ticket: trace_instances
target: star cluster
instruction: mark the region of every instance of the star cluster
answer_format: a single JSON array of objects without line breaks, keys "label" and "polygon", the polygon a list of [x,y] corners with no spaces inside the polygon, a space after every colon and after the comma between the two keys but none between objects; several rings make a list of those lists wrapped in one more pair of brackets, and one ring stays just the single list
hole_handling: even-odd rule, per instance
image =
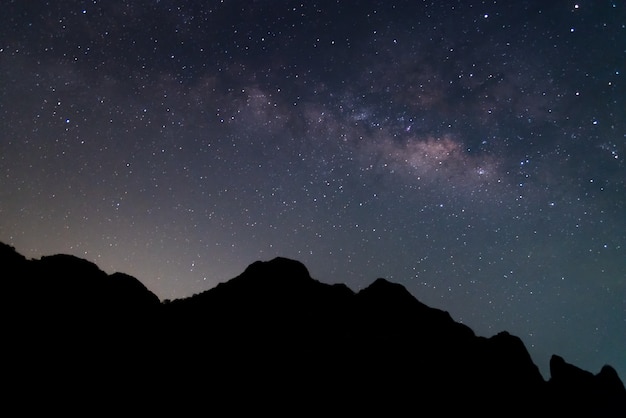
[{"label": "star cluster", "polygon": [[10,2],[0,19],[0,239],[30,257],[64,252],[92,260],[105,270],[131,273],[162,299],[186,297],[234,277],[255,260],[283,256],[298,259],[321,281],[346,283],[356,291],[380,276],[404,284],[420,301],[445,310],[486,337],[504,329],[521,337],[545,375],[552,352],[595,373],[607,362],[626,378],[626,102],[626,7],[618,2],[374,1],[119,1]]}]

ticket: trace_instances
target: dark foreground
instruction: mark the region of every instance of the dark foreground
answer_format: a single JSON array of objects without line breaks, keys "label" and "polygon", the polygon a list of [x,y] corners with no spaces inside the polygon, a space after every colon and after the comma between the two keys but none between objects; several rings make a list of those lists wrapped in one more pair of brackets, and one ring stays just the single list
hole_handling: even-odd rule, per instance
[{"label": "dark foreground", "polygon": [[4,369],[4,408],[15,407],[23,414],[42,411],[90,414],[99,412],[228,415],[272,413],[296,416],[319,414],[329,415],[440,416],[477,413],[483,416],[626,416],[626,389],[613,368],[607,365],[595,375],[553,356],[550,363],[551,378],[545,382],[520,339],[505,332],[489,338],[476,336],[471,329],[452,320],[448,313],[420,303],[401,286],[380,278],[357,294],[343,285],[327,285],[312,279],[302,263],[282,258],[252,264],[239,276],[208,291],[185,299],[162,302],[135,278],[118,273],[109,276],[92,263],[64,254],[29,261],[8,246],[0,244],[2,272]]}]

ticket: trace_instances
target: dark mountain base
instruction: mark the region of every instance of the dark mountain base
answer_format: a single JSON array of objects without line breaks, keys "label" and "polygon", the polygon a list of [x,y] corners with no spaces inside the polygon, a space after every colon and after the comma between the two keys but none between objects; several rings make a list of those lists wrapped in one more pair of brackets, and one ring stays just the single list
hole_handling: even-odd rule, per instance
[{"label": "dark mountain base", "polygon": [[606,365],[596,376],[569,364],[556,355],[551,360],[551,380],[544,381],[520,339],[504,332],[490,338],[476,337],[471,329],[452,320],[448,313],[421,304],[401,286],[381,279],[356,294],[343,285],[327,285],[312,279],[303,264],[286,258],[254,263],[239,276],[208,291],[192,297],[163,303],[137,280],[124,274],[107,275],[88,261],[62,255],[27,261],[12,248],[0,243],[0,261],[3,265],[5,373],[6,400],[19,403],[21,411],[92,411],[185,412],[195,411],[234,414],[248,412],[352,414],[410,415],[476,413],[485,416],[546,414],[626,417],[626,389],[614,370]]}]

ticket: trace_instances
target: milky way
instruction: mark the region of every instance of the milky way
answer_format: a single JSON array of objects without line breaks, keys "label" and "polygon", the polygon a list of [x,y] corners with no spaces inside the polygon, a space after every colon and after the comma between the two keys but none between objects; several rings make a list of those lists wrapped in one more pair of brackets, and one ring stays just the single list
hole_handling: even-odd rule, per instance
[{"label": "milky way", "polygon": [[68,252],[95,262],[104,270],[131,273],[163,300],[190,296],[238,275],[250,262],[282,256],[301,260],[319,281],[345,283],[357,291],[381,276],[403,284],[422,302],[445,310],[486,337],[505,329],[521,337],[545,375],[552,352],[595,373],[607,362],[626,378],[626,296],[626,7],[618,1],[545,2],[541,1],[334,2],[246,1],[204,2],[164,1],[60,1],[45,5],[16,1],[4,6],[0,26],[0,239],[29,257]]}]

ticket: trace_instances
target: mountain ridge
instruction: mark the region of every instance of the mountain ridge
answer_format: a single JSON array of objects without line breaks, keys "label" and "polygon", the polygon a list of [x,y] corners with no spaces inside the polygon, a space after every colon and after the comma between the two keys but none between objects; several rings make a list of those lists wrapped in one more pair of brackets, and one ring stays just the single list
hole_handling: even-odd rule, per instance
[{"label": "mountain ridge", "polygon": [[[325,405],[331,401],[351,411],[390,408],[399,413],[418,399],[426,409],[438,406],[448,413],[476,409],[489,415],[489,400],[495,398],[528,413],[544,408],[552,413],[583,412],[600,416],[622,416],[626,409],[626,389],[614,369],[607,364],[596,375],[576,367],[555,354],[550,361],[551,378],[544,380],[520,338],[503,331],[491,337],[476,336],[472,329],[453,320],[449,313],[423,304],[401,285],[379,278],[357,293],[342,284],[326,284],[312,278],[302,262],[285,258],[254,262],[237,277],[188,298],[162,302],[134,277],[121,273],[105,274],[94,263],[68,255],[45,256],[38,260],[28,260],[8,245],[0,243],[0,261],[4,267],[5,318],[15,318],[7,323],[12,358],[29,360],[28,370],[35,376],[70,375],[97,386],[103,376],[116,380],[122,388],[142,387],[155,394],[164,389],[185,399],[191,392],[200,396],[210,387],[217,403],[237,393],[265,404],[277,391],[301,403]],[[190,383],[194,377],[211,376],[201,389]],[[436,401],[444,396],[459,401],[442,405]],[[270,384],[266,376],[272,376],[276,383]],[[158,363],[163,370],[153,370]]]}]

